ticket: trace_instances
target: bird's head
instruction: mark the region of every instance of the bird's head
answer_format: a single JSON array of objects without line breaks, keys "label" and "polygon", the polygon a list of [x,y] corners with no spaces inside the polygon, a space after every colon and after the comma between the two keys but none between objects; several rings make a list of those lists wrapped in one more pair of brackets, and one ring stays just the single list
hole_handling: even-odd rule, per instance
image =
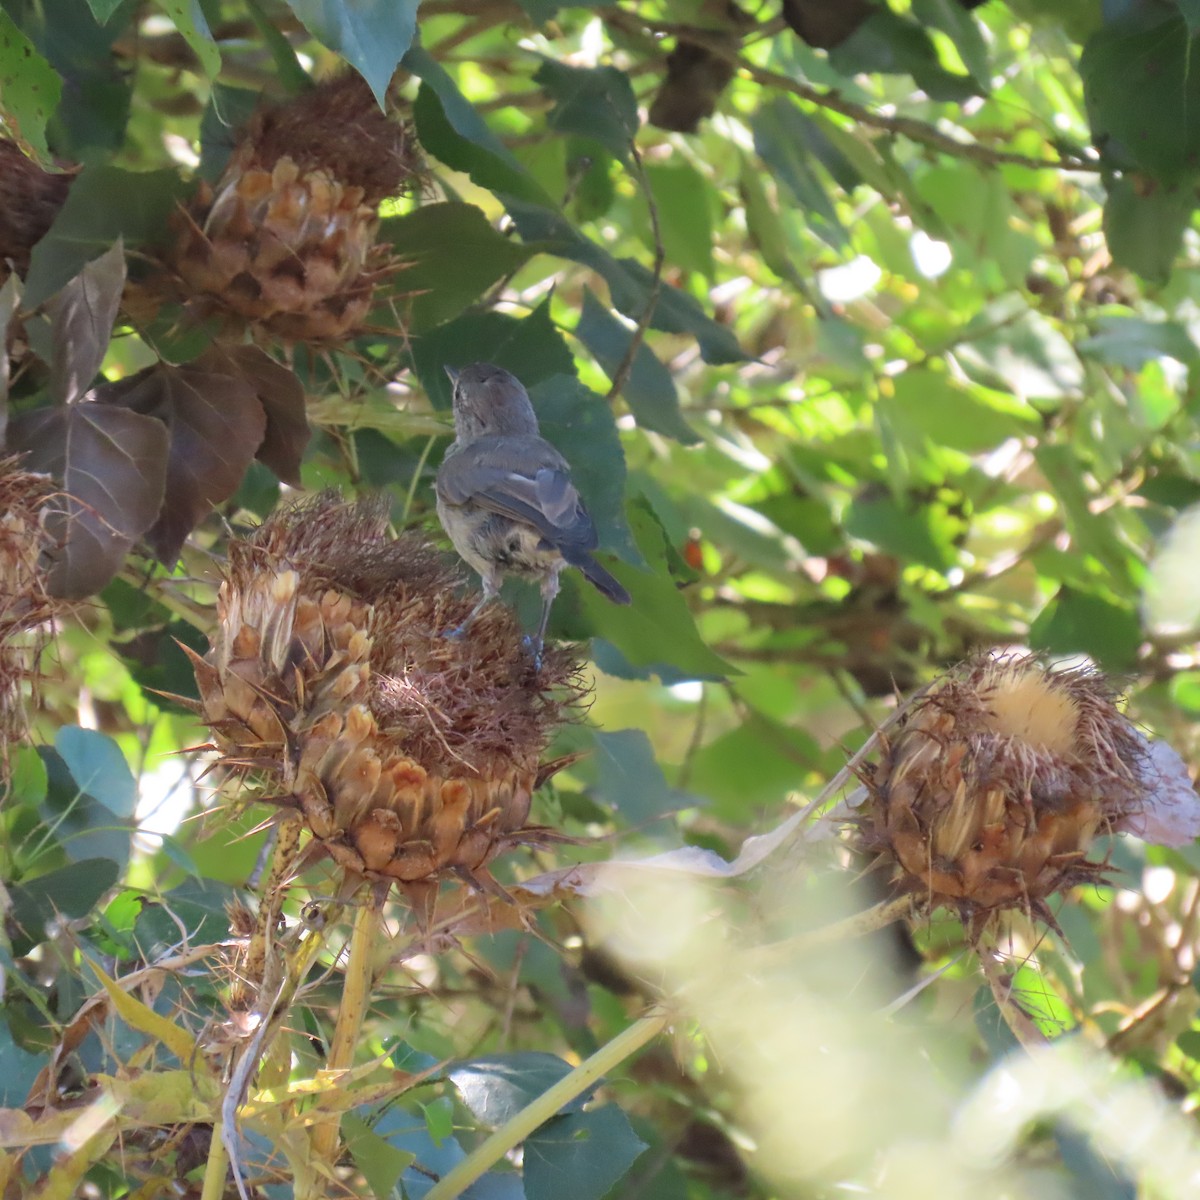
[{"label": "bird's head", "polygon": [[448,366],[444,367],[453,384],[453,406],[457,437],[460,443],[466,443],[488,436],[538,435],[539,430],[536,416],[526,389],[516,377],[506,370],[490,363],[474,363],[457,370]]}]

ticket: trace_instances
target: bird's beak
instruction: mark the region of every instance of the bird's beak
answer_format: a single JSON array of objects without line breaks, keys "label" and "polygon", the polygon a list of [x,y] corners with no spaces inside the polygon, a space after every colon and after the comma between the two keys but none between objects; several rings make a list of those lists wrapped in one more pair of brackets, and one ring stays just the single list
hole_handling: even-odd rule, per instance
[{"label": "bird's beak", "polygon": [[459,377],[459,370],[448,365],[444,365],[444,370],[451,381],[452,385],[456,385]]}]

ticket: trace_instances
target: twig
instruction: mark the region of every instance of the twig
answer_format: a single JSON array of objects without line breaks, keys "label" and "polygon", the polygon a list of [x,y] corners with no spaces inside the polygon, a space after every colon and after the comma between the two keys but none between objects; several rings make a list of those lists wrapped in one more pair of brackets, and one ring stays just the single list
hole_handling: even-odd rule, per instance
[{"label": "twig", "polygon": [[618,9],[604,10],[604,19],[630,30],[634,25],[657,32],[686,38],[732,64],[762,86],[782,90],[812,104],[841,114],[861,125],[904,137],[943,153],[987,165],[1011,165],[1036,170],[1076,171],[1098,173],[1106,168],[1101,159],[1070,157],[1040,158],[994,149],[977,142],[963,142],[943,132],[931,124],[914,118],[885,115],[844,97],[834,90],[821,90],[785,75],[759,67],[748,61],[725,39],[708,31],[670,23],[655,22]]},{"label": "twig", "polygon": [[644,306],[625,352],[612,378],[611,386],[605,398],[608,403],[621,393],[626,385],[633,368],[637,353],[643,342],[656,308],[661,290],[663,269],[665,264],[665,247],[663,242],[658,209],[640,153],[632,138],[629,144],[631,159],[635,167],[635,173],[645,196],[650,218],[654,249],[651,286]]},{"label": "twig", "polygon": [[495,1131],[469,1155],[444,1176],[426,1195],[425,1200],[449,1200],[460,1195],[505,1154],[557,1113],[563,1106],[591,1088],[604,1075],[647,1044],[666,1028],[667,1013],[661,1009],[652,1012],[630,1026]]}]

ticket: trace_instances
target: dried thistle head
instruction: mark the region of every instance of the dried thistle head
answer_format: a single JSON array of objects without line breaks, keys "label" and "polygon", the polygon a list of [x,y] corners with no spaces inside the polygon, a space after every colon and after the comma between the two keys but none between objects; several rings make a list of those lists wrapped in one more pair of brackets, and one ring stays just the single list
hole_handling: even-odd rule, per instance
[{"label": "dried thistle head", "polygon": [[435,549],[418,536],[386,537],[386,502],[345,503],[330,493],[274,515],[250,537],[234,543],[218,602],[218,627],[206,657],[193,657],[204,715],[226,764],[264,780],[264,800],[299,811],[317,843],[341,866],[362,877],[411,883],[435,880],[447,871],[478,872],[499,850],[528,839],[527,817],[541,757],[554,732],[583,694],[570,652],[552,648],[536,671],[513,613],[499,604],[482,611],[461,641],[442,636],[464,619],[472,603],[458,591],[461,580]]},{"label": "dried thistle head", "polygon": [[48,594],[42,554],[51,547],[44,520],[46,502],[55,491],[53,481],[47,476],[22,470],[18,457],[0,458],[0,762],[5,758],[8,745],[24,731],[25,722],[22,697],[25,685],[36,686],[38,662],[50,630],[51,622],[63,605]]},{"label": "dried thistle head", "polygon": [[57,174],[43,170],[37,163],[26,156],[12,139],[0,138],[0,284],[8,275],[7,261],[11,261],[18,274],[22,276],[28,271],[31,248],[46,234],[66,199],[73,177],[70,173]]},{"label": "dried thistle head", "polygon": [[367,316],[376,284],[390,272],[386,248],[376,246],[380,201],[415,189],[423,176],[411,130],[381,112],[364,80],[349,72],[283,104],[263,109],[245,127],[215,188],[204,185],[187,211],[180,214],[180,234],[168,258],[186,293],[250,326],[290,341],[337,342],[358,331]]},{"label": "dried thistle head", "polygon": [[1105,864],[1086,857],[1097,833],[1114,829],[1141,810],[1147,789],[1141,770],[1146,744],[1118,708],[1105,677],[1091,669],[1053,670],[1035,656],[984,656],[953,669],[907,705],[885,739],[882,757],[862,773],[868,794],[859,826],[860,846],[890,868],[893,884],[931,908],[946,904],[977,928],[993,913],[1016,907],[1053,924],[1046,901],[1053,893],[1103,877]]}]

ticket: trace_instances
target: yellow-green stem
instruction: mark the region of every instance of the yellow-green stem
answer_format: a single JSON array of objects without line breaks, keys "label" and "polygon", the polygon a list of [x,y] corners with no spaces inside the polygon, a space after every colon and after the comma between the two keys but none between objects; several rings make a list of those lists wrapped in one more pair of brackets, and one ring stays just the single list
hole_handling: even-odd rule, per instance
[{"label": "yellow-green stem", "polygon": [[808,951],[850,938],[865,936],[909,915],[912,910],[912,897],[905,895],[881,902],[854,915],[818,928],[804,932],[782,941],[755,948],[748,953],[757,964],[767,965],[785,962]]},{"label": "yellow-green stem", "polygon": [[603,1047],[500,1127],[438,1182],[426,1195],[425,1200],[449,1200],[458,1196],[509,1151],[557,1113],[566,1104],[593,1086],[599,1079],[653,1039],[666,1027],[668,1018],[664,1011],[657,1010],[640,1019]]},{"label": "yellow-green stem", "polygon": [[[373,980],[374,949],[381,919],[381,904],[373,891],[357,909],[350,941],[349,955],[345,971],[341,1002],[326,1064],[329,1072],[351,1068],[369,1002]],[[314,1126],[312,1133],[313,1154],[316,1159],[332,1165],[337,1151],[341,1114],[334,1114]]]},{"label": "yellow-green stem", "polygon": [[228,1172],[228,1155],[223,1141],[221,1122],[213,1124],[209,1156],[207,1161],[200,1200],[221,1200],[225,1192],[226,1177]]}]

